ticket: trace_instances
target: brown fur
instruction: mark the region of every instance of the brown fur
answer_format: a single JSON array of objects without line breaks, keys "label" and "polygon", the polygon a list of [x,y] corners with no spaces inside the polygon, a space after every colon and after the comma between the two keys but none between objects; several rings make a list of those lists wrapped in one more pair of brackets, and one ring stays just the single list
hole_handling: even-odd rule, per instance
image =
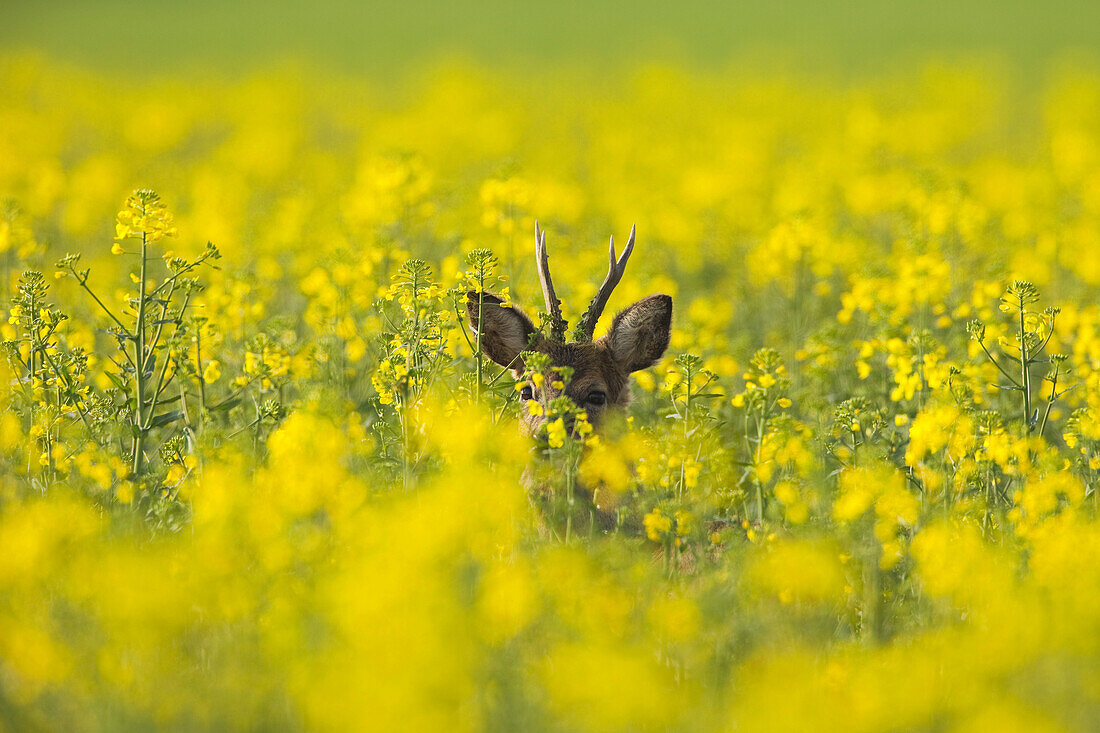
[{"label": "brown fur", "polygon": [[[503,301],[496,295],[484,293],[480,299],[481,320],[485,323],[480,335],[484,354],[498,364],[511,369],[519,379],[525,368],[518,353],[528,349],[548,354],[553,367],[572,367],[573,374],[563,393],[588,412],[590,422],[597,427],[606,409],[626,406],[630,402],[629,373],[654,365],[661,358],[669,342],[673,299],[666,295],[653,295],[638,301],[616,315],[607,334],[593,342],[555,343],[537,333],[531,320],[516,307],[502,307]],[[533,416],[521,410],[521,431],[533,436],[546,420],[545,416]],[[479,329],[479,295],[471,291],[467,297],[467,312],[472,328]],[[562,393],[545,382],[540,389],[534,389],[534,398],[544,405]],[[605,405],[587,403],[588,395],[597,391],[606,394]]]}]

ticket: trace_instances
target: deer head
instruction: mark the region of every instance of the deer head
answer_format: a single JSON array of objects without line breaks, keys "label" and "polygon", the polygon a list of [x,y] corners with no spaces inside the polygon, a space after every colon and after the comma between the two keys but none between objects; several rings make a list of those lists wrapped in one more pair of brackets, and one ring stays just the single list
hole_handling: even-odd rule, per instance
[{"label": "deer head", "polygon": [[[545,407],[553,399],[563,394],[586,412],[590,423],[596,427],[607,410],[627,405],[630,399],[629,374],[651,366],[661,358],[669,343],[672,309],[672,297],[663,294],[651,295],[636,302],[616,315],[606,335],[593,341],[595,327],[613,290],[620,281],[634,246],[635,232],[633,227],[623,253],[617,258],[613,236],[610,245],[608,274],[581,319],[571,342],[565,339],[566,326],[551,278],[544,232],[535,224],[536,259],[547,312],[550,317],[550,334],[539,333],[529,318],[517,307],[502,307],[502,299],[491,293],[467,293],[467,314],[472,327],[480,333],[483,353],[496,363],[511,370],[518,380],[527,371],[520,352],[535,351],[548,355],[551,366],[572,368],[572,376],[563,389],[554,388],[553,380],[544,379],[540,385],[530,380],[524,385],[521,395],[524,400],[535,400]],[[521,410],[521,431],[534,436],[547,419],[545,408],[542,415],[531,415],[528,410]]]}]

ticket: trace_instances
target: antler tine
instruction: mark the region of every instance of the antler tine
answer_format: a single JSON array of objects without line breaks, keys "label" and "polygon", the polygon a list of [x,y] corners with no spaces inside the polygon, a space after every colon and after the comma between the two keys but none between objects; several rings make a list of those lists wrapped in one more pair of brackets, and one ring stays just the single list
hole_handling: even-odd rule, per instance
[{"label": "antler tine", "polygon": [[562,316],[560,300],[556,296],[550,272],[546,244],[546,235],[545,230],[540,230],[537,220],[535,226],[535,245],[537,268],[546,306],[546,311],[551,317],[552,334],[563,341],[566,324]]},{"label": "antler tine", "polygon": [[591,302],[580,324],[583,335],[590,341],[593,337],[596,324],[604,309],[613,291],[621,279],[625,270],[626,264],[632,253],[635,241],[635,225],[633,225],[626,245],[621,254],[616,258],[613,234],[610,239],[609,254],[609,271],[603,283]]}]

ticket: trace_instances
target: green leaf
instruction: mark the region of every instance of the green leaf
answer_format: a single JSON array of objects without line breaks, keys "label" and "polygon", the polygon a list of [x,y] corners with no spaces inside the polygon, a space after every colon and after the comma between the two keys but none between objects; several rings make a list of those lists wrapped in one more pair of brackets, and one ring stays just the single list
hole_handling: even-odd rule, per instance
[{"label": "green leaf", "polygon": [[112,372],[108,371],[104,372],[110,381],[119,389],[125,391],[127,387],[126,383],[119,376]]},{"label": "green leaf", "polygon": [[238,405],[242,401],[241,397],[237,396],[235,397],[231,397],[215,405],[208,407],[208,412],[222,411],[226,411]]},{"label": "green leaf", "polygon": [[177,410],[159,415],[153,418],[150,424],[150,427],[158,427],[169,424],[183,417],[183,412],[180,410]]}]

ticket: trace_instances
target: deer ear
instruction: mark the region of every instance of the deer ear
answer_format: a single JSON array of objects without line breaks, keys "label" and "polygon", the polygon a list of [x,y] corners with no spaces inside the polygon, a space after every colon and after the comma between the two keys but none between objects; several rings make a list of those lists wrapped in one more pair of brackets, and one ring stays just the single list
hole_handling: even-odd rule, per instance
[{"label": "deer ear", "polygon": [[519,355],[521,351],[528,349],[531,335],[536,330],[531,321],[515,307],[503,307],[504,301],[499,297],[488,292],[483,292],[480,297],[476,291],[468,291],[466,301],[466,307],[468,319],[472,328],[480,332],[482,352],[496,363],[504,367],[521,371],[525,368]]},{"label": "deer ear", "polygon": [[649,367],[659,361],[669,344],[672,312],[672,297],[660,294],[641,299],[616,315],[605,338],[606,344],[614,360],[628,373]]}]

